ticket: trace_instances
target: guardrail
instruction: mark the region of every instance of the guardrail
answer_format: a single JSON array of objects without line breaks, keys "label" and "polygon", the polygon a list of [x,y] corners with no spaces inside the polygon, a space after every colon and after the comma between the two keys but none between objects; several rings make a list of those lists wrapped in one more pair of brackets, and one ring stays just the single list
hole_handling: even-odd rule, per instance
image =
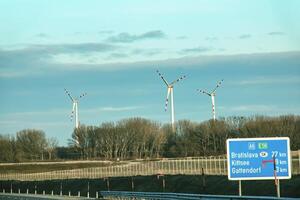
[{"label": "guardrail", "polygon": [[41,200],[45,199],[46,200],[92,200],[96,198],[79,197],[77,197],[71,196],[73,197],[66,196],[42,195],[24,194],[6,194],[0,193],[0,199],[4,199],[19,200]]},{"label": "guardrail", "polygon": [[139,200],[137,199],[152,200],[208,200],[212,199],[217,200],[294,200],[297,198],[285,198],[287,197],[281,198],[274,197],[258,196],[243,196],[221,195],[207,195],[197,194],[175,193],[168,193],[146,192],[136,192],[114,191],[100,191],[101,195],[106,199],[117,199],[128,200],[132,199]]},{"label": "guardrail", "polygon": [[[203,173],[207,175],[227,175],[227,158],[219,156],[221,157],[205,157],[197,158],[175,159],[164,159],[153,161],[129,161],[119,162],[118,165],[103,167],[86,168],[82,169],[64,170],[46,172],[36,173],[0,173],[0,180],[10,180],[31,181],[35,180],[38,181],[42,180],[65,179],[94,179],[112,177],[116,177],[145,176],[161,174],[170,175],[200,175]],[[296,159],[292,159],[292,175],[300,174],[300,158]]]}]

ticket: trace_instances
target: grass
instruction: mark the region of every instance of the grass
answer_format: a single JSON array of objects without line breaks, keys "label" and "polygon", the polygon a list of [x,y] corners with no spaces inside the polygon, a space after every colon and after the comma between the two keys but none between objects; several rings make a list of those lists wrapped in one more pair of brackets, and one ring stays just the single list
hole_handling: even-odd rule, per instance
[{"label": "grass", "polygon": [[60,170],[66,170],[79,169],[97,167],[102,167],[115,165],[119,164],[123,164],[120,162],[121,163],[113,162],[93,161],[85,161],[83,162],[61,162],[53,163],[49,162],[45,163],[41,162],[33,163],[11,164],[0,164],[0,172],[3,173],[33,173],[44,172]]},{"label": "grass", "polygon": [[[238,195],[238,181],[229,181],[226,176],[205,176],[205,185],[203,185],[203,176],[190,176],[176,175],[174,176],[165,176],[166,185],[165,192],[191,193],[200,194],[229,195]],[[59,194],[61,183],[63,190],[63,194],[67,195],[70,190],[72,195],[77,195],[79,190],[82,195],[86,196],[88,181],[90,188],[90,195],[95,198],[96,191],[107,190],[107,180],[103,179],[96,179],[92,180],[84,179],[76,180],[58,180],[34,182],[34,181],[29,182],[13,181],[0,181],[0,191],[5,190],[10,192],[10,185],[12,182],[14,192],[18,192],[19,187],[24,194],[28,188],[30,193],[34,193],[35,185],[37,186],[38,193],[42,194],[44,189],[48,195],[53,190],[55,194]],[[243,195],[260,196],[276,196],[274,181],[269,180],[267,181],[242,181]],[[163,192],[162,183],[162,178],[158,179],[157,176],[137,176],[133,178],[135,187],[135,191],[150,192]],[[294,176],[289,180],[280,180],[281,188],[281,196],[286,197],[300,197],[300,192],[299,188],[300,184],[300,176]],[[124,177],[120,178],[109,178],[110,190],[121,191],[132,191],[131,184],[131,177]]]}]

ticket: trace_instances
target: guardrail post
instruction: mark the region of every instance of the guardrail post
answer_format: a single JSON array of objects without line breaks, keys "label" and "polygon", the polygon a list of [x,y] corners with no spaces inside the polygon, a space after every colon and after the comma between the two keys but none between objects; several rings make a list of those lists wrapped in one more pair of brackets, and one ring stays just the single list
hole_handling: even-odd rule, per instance
[{"label": "guardrail post", "polygon": [[107,187],[107,191],[110,191],[110,186],[109,177],[108,177],[103,180],[106,180]]},{"label": "guardrail post", "polygon": [[163,192],[165,192],[166,183],[165,182],[165,176],[163,176]]},{"label": "guardrail post", "polygon": [[60,196],[62,196],[62,181],[60,184]]},{"label": "guardrail post", "polygon": [[222,170],[221,163],[221,156],[218,156],[218,161],[219,167],[218,172],[219,170],[219,175],[222,175],[222,171],[221,168]]},{"label": "guardrail post", "polygon": [[43,190],[43,195],[45,195],[45,190]]},{"label": "guardrail post", "polygon": [[80,197],[80,191],[78,191],[78,197]]},{"label": "guardrail post", "polygon": [[18,194],[20,194],[20,187],[18,190]]},{"label": "guardrail post", "polygon": [[35,196],[37,193],[37,185],[35,183]]},{"label": "guardrail post", "polygon": [[27,187],[26,194],[30,193],[29,192],[28,188]]},{"label": "guardrail post", "polygon": [[299,163],[298,170],[298,174],[300,174],[300,148],[298,151],[298,159]]},{"label": "guardrail post", "polygon": [[133,192],[134,190],[134,179],[135,178],[131,177],[131,186]]},{"label": "guardrail post", "polygon": [[204,192],[206,188],[206,183],[205,174],[203,166],[201,169],[202,171],[201,175],[202,173],[202,188]]},{"label": "guardrail post", "polygon": [[52,189],[51,193],[52,197],[54,195],[53,191]]},{"label": "guardrail post", "polygon": [[158,174],[157,177],[158,181],[159,180],[161,176],[162,178],[162,191],[165,192],[165,188],[166,184],[165,183],[165,179],[164,174]]},{"label": "guardrail post", "polygon": [[205,163],[205,169],[207,173],[208,171],[208,166],[207,161],[208,163],[207,157],[204,157]]},{"label": "guardrail post", "polygon": [[87,198],[89,198],[89,191],[90,187],[89,184],[89,180],[88,182],[87,194]]},{"label": "guardrail post", "polygon": [[69,191],[68,195],[70,198],[71,194],[71,191]]},{"label": "guardrail post", "polygon": [[12,194],[13,193],[12,184],[11,182],[10,187],[10,193]]},{"label": "guardrail post", "polygon": [[209,170],[211,176],[213,173],[213,169],[212,156],[209,156]]}]

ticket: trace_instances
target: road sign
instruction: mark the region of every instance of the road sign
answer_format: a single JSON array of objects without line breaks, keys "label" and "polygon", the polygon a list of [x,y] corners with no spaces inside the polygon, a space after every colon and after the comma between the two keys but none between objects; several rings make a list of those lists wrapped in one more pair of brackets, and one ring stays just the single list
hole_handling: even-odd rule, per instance
[{"label": "road sign", "polygon": [[[291,171],[290,148],[290,142],[288,137],[275,137],[273,138],[252,138],[230,139],[227,140],[227,155],[228,177],[229,180],[248,180],[271,179],[280,179],[291,179]],[[276,170],[274,174],[274,166]]]}]

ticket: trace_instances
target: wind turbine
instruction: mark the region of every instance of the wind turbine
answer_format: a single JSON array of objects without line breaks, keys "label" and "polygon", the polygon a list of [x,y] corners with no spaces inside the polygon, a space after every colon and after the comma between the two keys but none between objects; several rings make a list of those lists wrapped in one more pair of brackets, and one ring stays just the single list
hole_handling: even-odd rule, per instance
[{"label": "wind turbine", "polygon": [[215,110],[215,101],[216,91],[219,86],[220,88],[221,83],[222,85],[223,80],[222,78],[222,80],[218,82],[215,88],[209,93],[203,90],[198,90],[200,89],[196,90],[211,97],[212,105],[213,119],[215,122],[216,117]]},{"label": "wind turbine", "polygon": [[75,112],[75,128],[78,129],[79,125],[78,111],[78,107],[79,99],[80,99],[85,96],[86,96],[87,93],[84,93],[79,96],[79,98],[73,98],[69,92],[67,92],[69,91],[65,89],[65,93],[68,95],[72,102],[73,106],[72,105],[71,121],[73,120],[74,114]]},{"label": "wind turbine", "polygon": [[185,76],[183,76],[174,81],[169,84],[165,79],[161,73],[158,70],[156,71],[166,85],[167,87],[167,95],[165,105],[165,111],[167,111],[169,99],[169,98],[171,94],[171,123],[173,131],[175,130],[175,125],[174,102],[174,98],[173,94],[174,84],[187,77]]}]

